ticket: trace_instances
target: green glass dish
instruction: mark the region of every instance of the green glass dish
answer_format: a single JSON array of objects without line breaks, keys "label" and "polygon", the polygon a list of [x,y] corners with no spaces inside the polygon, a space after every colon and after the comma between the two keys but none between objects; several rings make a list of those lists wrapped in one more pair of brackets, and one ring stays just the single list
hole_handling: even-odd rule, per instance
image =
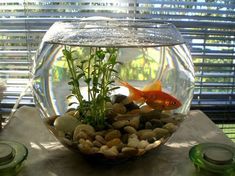
[{"label": "green glass dish", "polygon": [[13,176],[17,174],[21,169],[23,165],[23,161],[27,158],[28,152],[27,148],[24,145],[14,141],[6,141],[0,140],[0,175],[3,176]]},{"label": "green glass dish", "polygon": [[203,143],[195,146],[190,149],[189,153],[189,157],[194,164],[198,171],[206,172],[211,173],[218,174],[222,176],[234,176],[235,174],[235,148],[231,146],[223,144],[217,143]]}]

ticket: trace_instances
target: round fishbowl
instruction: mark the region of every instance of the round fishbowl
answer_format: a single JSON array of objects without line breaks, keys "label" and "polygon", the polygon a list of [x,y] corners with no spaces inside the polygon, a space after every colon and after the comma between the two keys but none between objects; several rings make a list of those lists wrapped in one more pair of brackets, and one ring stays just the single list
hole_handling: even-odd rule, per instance
[{"label": "round fishbowl", "polygon": [[123,20],[100,18],[90,18],[73,21],[55,22],[44,36],[35,60],[33,88],[35,101],[40,110],[42,118],[49,129],[65,146],[88,157],[114,161],[142,156],[152,150],[156,149],[168,139],[177,129],[182,121],[189,111],[194,89],[194,69],[190,53],[182,37],[174,25],[166,23],[159,23],[143,20]]}]

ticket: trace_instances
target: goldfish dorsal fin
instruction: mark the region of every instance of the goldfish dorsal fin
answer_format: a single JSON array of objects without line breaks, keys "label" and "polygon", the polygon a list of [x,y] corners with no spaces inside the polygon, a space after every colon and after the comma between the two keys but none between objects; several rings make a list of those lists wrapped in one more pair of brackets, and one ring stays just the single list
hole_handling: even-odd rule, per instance
[{"label": "goldfish dorsal fin", "polygon": [[160,80],[157,80],[147,85],[143,88],[143,91],[162,91],[162,87],[161,82]]}]

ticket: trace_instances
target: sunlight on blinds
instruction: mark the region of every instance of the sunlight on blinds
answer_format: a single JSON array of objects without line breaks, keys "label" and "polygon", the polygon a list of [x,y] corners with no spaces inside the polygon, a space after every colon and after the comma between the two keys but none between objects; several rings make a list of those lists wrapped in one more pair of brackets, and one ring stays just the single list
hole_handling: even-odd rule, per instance
[{"label": "sunlight on blinds", "polygon": [[[14,103],[19,94],[28,82],[32,63],[32,58],[45,32],[55,21],[94,16],[102,16],[116,18],[129,18],[148,19],[173,23],[178,27],[190,48],[192,53],[195,66],[196,76],[196,87],[194,96],[193,105],[197,107],[215,107],[221,111],[220,107],[226,107],[224,111],[235,111],[235,26],[235,1],[231,0],[179,0],[175,1],[167,0],[6,0],[0,2],[0,61],[1,65],[0,72],[0,78],[6,80],[7,86],[2,103],[2,106],[8,107]],[[22,103],[27,104],[34,104],[30,93],[24,97]]]}]

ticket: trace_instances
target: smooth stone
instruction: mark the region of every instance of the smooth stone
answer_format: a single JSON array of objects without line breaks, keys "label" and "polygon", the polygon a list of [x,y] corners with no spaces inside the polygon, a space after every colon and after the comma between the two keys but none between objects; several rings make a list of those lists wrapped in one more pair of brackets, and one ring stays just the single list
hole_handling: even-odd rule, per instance
[{"label": "smooth stone", "polygon": [[103,150],[108,150],[110,148],[106,145],[102,145],[100,148],[100,152],[105,151]]},{"label": "smooth stone", "polygon": [[138,138],[137,134],[132,134],[128,136],[130,137],[128,138]]},{"label": "smooth stone", "polygon": [[118,114],[116,112],[115,113],[113,109],[107,109],[105,114],[105,118],[106,117],[108,121],[112,122]]},{"label": "smooth stone", "polygon": [[128,112],[129,111],[135,110],[140,108],[139,107],[139,106],[133,102],[129,102],[131,103],[125,104],[125,106]]},{"label": "smooth stone", "polygon": [[70,139],[68,140],[72,140],[73,139],[73,135],[68,133],[65,133],[65,138]]},{"label": "smooth stone", "polygon": [[79,139],[83,138],[84,139],[88,139],[92,141],[93,141],[94,135],[95,134],[90,133],[85,130],[81,130],[80,128],[76,128],[73,135],[73,141],[79,141]]},{"label": "smooth stone", "polygon": [[100,149],[100,147],[93,146],[92,149],[93,154],[94,153],[98,153]]},{"label": "smooth stone", "polygon": [[122,100],[123,102],[126,98],[127,100],[127,96],[122,94],[115,94],[117,95],[113,95],[111,98],[111,101],[113,104],[118,103],[122,103]]},{"label": "smooth stone", "polygon": [[150,144],[146,146],[145,150],[148,151],[152,149],[157,148],[159,145],[160,147],[161,142],[162,141],[159,140],[155,141],[155,142]]},{"label": "smooth stone", "polygon": [[170,134],[168,130],[163,128],[156,128],[152,131],[155,133],[155,137],[156,139],[160,139],[160,138],[169,136],[169,134]]},{"label": "smooth stone", "polygon": [[168,118],[173,115],[171,114],[173,113],[161,113],[160,115],[161,119],[164,118]]},{"label": "smooth stone", "polygon": [[85,142],[91,146],[93,146],[93,144],[90,140],[86,139]]},{"label": "smooth stone", "polygon": [[97,131],[96,130],[95,135],[99,135],[104,137],[107,132],[106,130],[101,130],[103,131]]},{"label": "smooth stone", "polygon": [[146,140],[150,143],[154,143],[157,139],[156,137],[153,137]]},{"label": "smooth stone", "polygon": [[73,141],[79,141],[79,139],[91,139],[91,137],[84,131],[76,131],[73,136]]},{"label": "smooth stone", "polygon": [[135,114],[130,114],[129,112],[125,114],[118,114],[114,119],[115,121],[126,120],[131,120],[133,117],[134,116],[137,114],[133,115]]},{"label": "smooth stone", "polygon": [[114,158],[119,155],[117,154],[119,153],[116,146],[114,146],[110,148],[106,145],[105,145],[101,147],[99,152],[103,154],[108,158]]},{"label": "smooth stone", "polygon": [[168,117],[166,118],[161,118],[160,120],[165,123],[170,123],[177,124],[178,122],[174,119],[172,117]]},{"label": "smooth stone", "polygon": [[89,140],[85,139],[81,139],[80,138],[79,143],[82,144],[92,147],[93,145],[93,143]]},{"label": "smooth stone", "polygon": [[137,129],[139,128],[140,120],[140,116],[134,116],[134,118],[133,116],[131,120],[130,118],[130,126],[135,127],[133,128]]},{"label": "smooth stone", "polygon": [[93,146],[100,148],[103,144],[98,141],[99,140],[94,140],[93,142]]},{"label": "smooth stone", "polygon": [[116,146],[114,146],[110,148],[109,151],[115,155],[113,156],[117,156],[119,153]]},{"label": "smooth stone", "polygon": [[81,124],[80,123],[77,119],[70,115],[66,114],[65,114],[61,116],[56,118],[54,122],[55,129],[59,131],[61,131],[65,133],[68,133],[73,134],[74,131],[77,125]]},{"label": "smooth stone", "polygon": [[76,141],[77,141],[81,138],[92,140],[93,140],[93,139],[95,135],[95,130],[91,125],[85,124],[79,124],[75,129],[73,136],[73,140]]},{"label": "smooth stone", "polygon": [[112,122],[112,126],[116,129],[119,129],[125,126],[129,125],[130,122],[127,120],[120,120],[118,121],[117,121],[113,123]]},{"label": "smooth stone", "polygon": [[95,138],[96,140],[102,144],[106,144],[106,140],[100,135],[96,135]]},{"label": "smooth stone", "polygon": [[137,132],[135,128],[131,126],[126,126],[122,129],[124,129],[124,131],[130,134],[136,134]]},{"label": "smooth stone", "polygon": [[131,103],[133,102],[127,97],[120,102],[121,103],[126,107],[126,105],[130,104]]},{"label": "smooth stone", "polygon": [[111,131],[110,131],[106,134],[104,139],[107,141],[109,141],[115,138],[120,138],[121,136],[121,134],[119,130],[113,130]]},{"label": "smooth stone", "polygon": [[91,148],[88,146],[82,144],[78,144],[78,147],[80,151],[81,152],[85,154],[92,154],[93,152],[92,153],[92,148]]},{"label": "smooth stone", "polygon": [[141,140],[140,142],[139,140],[139,143],[137,147],[140,149],[144,149],[148,146],[146,145],[149,145],[149,142],[145,140]]},{"label": "smooth stone", "polygon": [[79,139],[79,142],[80,144],[85,143],[86,140],[84,138],[80,138],[82,139]]},{"label": "smooth stone", "polygon": [[140,142],[136,136],[136,138],[134,137],[130,137],[128,138],[128,142],[127,146],[129,147],[138,148],[139,142]]},{"label": "smooth stone", "polygon": [[151,123],[152,122],[147,121],[145,124],[145,129],[152,129],[153,127]]},{"label": "smooth stone", "polygon": [[[122,152],[121,151],[123,147],[126,147],[126,144],[123,144],[122,140],[120,144],[116,146],[119,152]],[[119,154],[120,154],[121,153],[119,153]]]},{"label": "smooth stone", "polygon": [[141,148],[140,149],[139,147],[137,156],[141,156],[146,153],[146,150]]},{"label": "smooth stone", "polygon": [[110,102],[106,102],[105,106],[107,110],[108,109],[112,109],[113,108],[113,104]]},{"label": "smooth stone", "polygon": [[54,126],[54,124],[55,120],[60,116],[56,115],[54,116],[46,117],[44,120],[44,121],[47,125]]},{"label": "smooth stone", "polygon": [[114,103],[116,104],[113,104],[112,109],[115,113],[122,114],[126,113],[126,107],[122,104],[118,103]]},{"label": "smooth stone", "polygon": [[141,111],[140,113],[140,109],[134,109],[130,111],[128,111],[128,115],[129,114],[133,116],[134,115],[135,116],[140,115]]},{"label": "smooth stone", "polygon": [[62,138],[65,137],[66,133],[65,135],[65,132],[61,131],[56,131],[57,133],[56,132],[57,136],[58,137]]},{"label": "smooth stone", "polygon": [[131,147],[123,147],[121,151],[122,153],[128,156],[136,156],[138,153],[138,149]]},{"label": "smooth stone", "polygon": [[120,138],[115,138],[111,140],[106,143],[107,146],[111,148],[112,146],[116,146],[120,145],[122,141],[121,142]]},{"label": "smooth stone", "polygon": [[106,107],[105,116],[109,122],[111,120],[112,121],[114,120],[112,119],[118,115],[113,109],[113,104],[110,102],[106,102],[105,108]]},{"label": "smooth stone", "polygon": [[151,138],[155,136],[155,133],[150,129],[144,129],[139,131],[138,130],[137,134],[140,140],[145,140]]},{"label": "smooth stone", "polygon": [[161,111],[157,110],[154,110],[150,111],[146,113],[142,113],[141,116],[147,120],[155,119],[159,119],[163,116],[162,115]]},{"label": "smooth stone", "polygon": [[175,113],[172,115],[171,116],[172,118],[179,122],[185,119],[186,115],[187,114]]},{"label": "smooth stone", "polygon": [[77,125],[75,130],[74,133],[77,132],[82,131],[86,132],[89,136],[94,136],[95,135],[95,131],[94,127],[90,126],[92,125],[86,124],[80,124],[78,125]]},{"label": "smooth stone", "polygon": [[172,123],[168,123],[164,125],[163,128],[166,129],[171,133],[175,132],[178,127],[174,124]]},{"label": "smooth stone", "polygon": [[78,147],[81,152],[87,154],[93,154],[94,153],[92,147],[94,146],[89,144],[91,143],[89,143],[85,141],[86,142],[79,143]]},{"label": "smooth stone", "polygon": [[163,126],[163,122],[161,120],[157,119],[151,119],[150,121],[154,129],[155,128],[161,128]]}]

